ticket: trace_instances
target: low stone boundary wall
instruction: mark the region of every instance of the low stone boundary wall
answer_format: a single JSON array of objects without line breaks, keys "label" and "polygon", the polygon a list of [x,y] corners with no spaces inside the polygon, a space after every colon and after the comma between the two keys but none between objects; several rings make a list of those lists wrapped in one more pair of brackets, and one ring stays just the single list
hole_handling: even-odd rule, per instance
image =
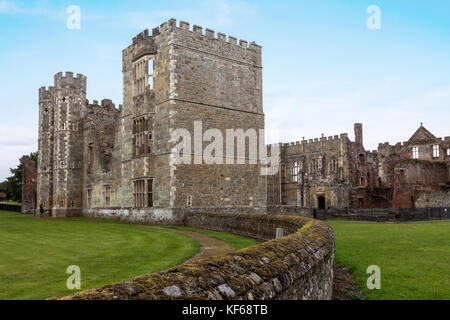
[{"label": "low stone boundary wall", "polygon": [[450,219],[450,208],[390,208],[386,209],[332,209],[320,210],[316,209],[316,217],[323,220],[335,218],[358,221],[392,222],[406,222],[436,220],[445,220]]},{"label": "low stone boundary wall", "polygon": [[[111,300],[115,299],[126,300],[209,299],[217,300],[226,299],[260,300],[265,299],[331,299],[332,295],[335,237],[331,228],[323,222],[304,217],[292,216],[249,214],[225,214],[213,213],[207,214],[200,213],[186,215],[185,225],[220,231],[227,231],[261,239],[274,239],[230,254],[200,260],[192,264],[178,266],[162,272],[138,277],[129,281],[88,290],[63,298],[73,300],[83,299],[90,300]],[[277,228],[283,228],[285,236],[274,240]]]},{"label": "low stone boundary wall", "polygon": [[305,208],[297,206],[291,205],[272,205],[267,207],[267,213],[272,214],[278,215],[283,214],[295,215],[309,217],[313,217],[313,209],[309,208]]},{"label": "low stone boundary wall", "polygon": [[0,210],[16,212],[21,212],[21,207],[20,205],[4,204],[0,204]]}]

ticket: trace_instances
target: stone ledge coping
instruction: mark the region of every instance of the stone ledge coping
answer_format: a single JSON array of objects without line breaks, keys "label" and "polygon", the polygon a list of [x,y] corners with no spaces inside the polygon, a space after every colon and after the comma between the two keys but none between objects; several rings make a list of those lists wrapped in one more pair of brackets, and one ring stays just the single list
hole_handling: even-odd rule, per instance
[{"label": "stone ledge coping", "polygon": [[283,228],[285,237],[275,239],[232,253],[201,260],[194,263],[174,267],[162,272],[137,277],[128,281],[87,290],[62,298],[64,300],[170,300],[174,299],[193,300],[254,300],[277,299],[331,299],[333,278],[333,269],[335,238],[333,230],[325,223],[305,217],[289,216],[273,216],[257,214],[223,214],[219,213],[203,214],[198,213],[186,218],[186,226],[201,226],[208,229],[228,231],[235,226],[237,233],[256,236],[261,239],[267,239],[270,233],[275,237],[275,228]]}]

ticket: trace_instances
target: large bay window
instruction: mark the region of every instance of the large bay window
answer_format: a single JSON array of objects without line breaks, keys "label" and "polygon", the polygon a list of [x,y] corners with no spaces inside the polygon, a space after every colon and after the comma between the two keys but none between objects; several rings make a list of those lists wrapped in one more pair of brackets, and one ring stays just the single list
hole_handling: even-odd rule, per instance
[{"label": "large bay window", "polygon": [[145,93],[145,89],[148,87],[151,91],[153,88],[153,57],[146,56],[141,58],[133,63],[133,95],[136,96]]},{"label": "large bay window", "polygon": [[137,156],[145,154],[149,154],[152,152],[153,140],[152,132],[153,122],[153,118],[149,118],[145,117],[140,117],[133,120],[133,155]]},{"label": "large bay window", "polygon": [[153,207],[153,185],[154,179],[153,178],[149,179],[142,179],[136,180],[133,182],[134,208],[148,208]]}]

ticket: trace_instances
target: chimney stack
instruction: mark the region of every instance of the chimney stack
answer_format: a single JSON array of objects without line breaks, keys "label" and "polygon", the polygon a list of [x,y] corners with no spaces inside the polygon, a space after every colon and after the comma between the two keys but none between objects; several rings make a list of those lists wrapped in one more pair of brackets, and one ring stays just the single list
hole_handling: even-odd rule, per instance
[{"label": "chimney stack", "polygon": [[356,145],[362,147],[363,147],[363,133],[362,124],[360,123],[355,123],[354,125],[355,141]]}]

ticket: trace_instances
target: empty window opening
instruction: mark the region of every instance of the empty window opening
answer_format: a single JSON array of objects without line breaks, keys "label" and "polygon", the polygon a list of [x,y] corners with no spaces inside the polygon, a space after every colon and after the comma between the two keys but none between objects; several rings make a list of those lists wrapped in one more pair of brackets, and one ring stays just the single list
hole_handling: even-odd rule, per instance
[{"label": "empty window opening", "polygon": [[439,145],[433,145],[433,156],[434,158],[438,158],[439,156]]},{"label": "empty window opening", "polygon": [[296,183],[298,182],[299,166],[297,161],[294,161],[293,165],[292,163],[291,173],[291,177],[292,183]]},{"label": "empty window opening", "polygon": [[419,151],[418,147],[413,147],[412,151],[413,159],[419,159]]},{"label": "empty window opening", "polygon": [[133,126],[132,130],[133,134],[133,152],[134,156],[137,156],[145,154],[149,154],[152,152],[153,140],[152,132],[153,124],[153,118],[141,117],[133,120]]},{"label": "empty window opening", "polygon": [[365,161],[365,155],[363,154],[359,154],[359,161],[360,163],[364,163]]},{"label": "empty window opening", "polygon": [[134,96],[140,95],[144,93],[148,87],[151,91],[153,88],[153,72],[154,68],[153,61],[151,57],[144,57],[133,63],[134,82],[133,85],[133,92]]}]

